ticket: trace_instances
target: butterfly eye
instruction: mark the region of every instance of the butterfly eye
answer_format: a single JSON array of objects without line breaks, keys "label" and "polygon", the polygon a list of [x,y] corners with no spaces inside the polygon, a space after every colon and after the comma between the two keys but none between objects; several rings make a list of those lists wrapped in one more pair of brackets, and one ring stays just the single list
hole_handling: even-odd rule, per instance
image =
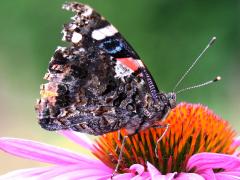
[{"label": "butterfly eye", "polygon": [[176,105],[177,105],[175,100],[174,99],[170,99],[169,102],[170,106],[172,109],[176,107]]}]

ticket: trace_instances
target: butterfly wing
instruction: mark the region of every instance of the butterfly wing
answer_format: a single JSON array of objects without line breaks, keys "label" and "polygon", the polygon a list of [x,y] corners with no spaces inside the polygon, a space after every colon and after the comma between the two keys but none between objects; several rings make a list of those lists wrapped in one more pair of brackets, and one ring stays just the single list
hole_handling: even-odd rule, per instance
[{"label": "butterfly wing", "polygon": [[[124,59],[124,63],[131,69],[135,71],[137,70],[142,73],[143,77],[147,83],[148,88],[153,98],[156,99],[159,91],[156,84],[149,71],[142,61],[141,61],[139,56],[125,39],[112,24],[111,24],[103,17],[90,7],[86,5],[77,3],[69,3],[63,6],[64,9],[73,11],[78,14],[73,17],[73,21],[66,25],[63,32],[65,35],[63,39],[72,42],[78,42],[75,37],[76,37],[78,31],[81,40],[84,47],[89,46],[95,46],[104,51],[116,59]],[[132,65],[136,66],[132,69]]]},{"label": "butterfly wing", "polygon": [[75,3],[69,3],[63,6],[63,8],[77,13],[68,24],[64,25],[63,35],[63,40],[70,42],[70,47],[58,47],[49,64],[48,72],[45,77],[49,82],[41,86],[41,97],[36,106],[39,122],[44,129],[51,130],[70,129],[91,134],[98,135],[117,130],[125,127],[130,133],[134,133],[147,119],[151,119],[156,111],[154,104],[158,99],[158,90],[150,74],[142,62],[137,54],[117,30],[95,11],[86,5]]}]

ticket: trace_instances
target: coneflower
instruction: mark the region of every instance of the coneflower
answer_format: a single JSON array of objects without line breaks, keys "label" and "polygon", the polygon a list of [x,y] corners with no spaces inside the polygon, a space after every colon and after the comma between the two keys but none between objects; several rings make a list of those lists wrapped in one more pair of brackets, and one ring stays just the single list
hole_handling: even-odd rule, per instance
[{"label": "coneflower", "polygon": [[[162,135],[164,129],[158,128],[150,128],[135,135],[127,138],[123,151],[123,156],[119,170],[113,179],[200,179],[208,179],[206,180],[219,179],[240,179],[240,154],[236,151],[240,144],[240,139],[236,137],[236,132],[230,127],[228,123],[216,115],[205,106],[181,103],[171,112],[165,122],[170,124],[170,128],[158,145],[157,150],[158,159],[154,151],[157,139]],[[78,154],[56,147],[32,141],[9,138],[0,138],[0,149],[14,155],[47,163],[53,164],[53,166],[42,168],[29,169],[14,171],[4,175],[0,176],[0,179],[53,179],[110,179],[117,163],[119,151],[116,151],[116,147],[121,147],[121,140],[118,140],[118,136],[117,132],[109,133],[97,138],[95,142],[90,142],[85,135],[79,133],[68,131],[63,131],[60,133],[92,152],[98,158],[96,159]]]}]

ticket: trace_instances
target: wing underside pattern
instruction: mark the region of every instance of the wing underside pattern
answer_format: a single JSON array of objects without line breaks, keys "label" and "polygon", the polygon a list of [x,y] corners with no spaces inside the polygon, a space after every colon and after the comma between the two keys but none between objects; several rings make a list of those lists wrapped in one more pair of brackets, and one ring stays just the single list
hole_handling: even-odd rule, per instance
[{"label": "wing underside pattern", "polygon": [[137,54],[129,44],[114,27],[95,11],[86,5],[75,3],[68,3],[63,9],[74,11],[76,15],[72,17],[70,22],[64,25],[63,35],[63,40],[70,43],[69,47],[58,47],[49,64],[48,73],[44,76],[48,83],[42,85],[41,90],[41,97],[36,106],[39,122],[42,127],[48,130],[70,129],[91,134],[98,135],[117,130],[124,127],[128,129],[132,133],[139,128],[145,121],[153,116],[156,111],[154,103],[158,97],[158,90],[156,85],[149,72],[144,65]]}]

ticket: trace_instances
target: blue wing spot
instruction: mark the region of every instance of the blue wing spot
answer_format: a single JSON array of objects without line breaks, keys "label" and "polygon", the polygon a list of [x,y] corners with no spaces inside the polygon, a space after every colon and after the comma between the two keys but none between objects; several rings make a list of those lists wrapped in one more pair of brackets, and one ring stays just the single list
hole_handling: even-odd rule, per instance
[{"label": "blue wing spot", "polygon": [[98,46],[102,49],[103,49],[110,54],[115,54],[123,50],[124,48],[124,44],[120,41],[117,39],[110,39],[108,40],[103,42]]}]

